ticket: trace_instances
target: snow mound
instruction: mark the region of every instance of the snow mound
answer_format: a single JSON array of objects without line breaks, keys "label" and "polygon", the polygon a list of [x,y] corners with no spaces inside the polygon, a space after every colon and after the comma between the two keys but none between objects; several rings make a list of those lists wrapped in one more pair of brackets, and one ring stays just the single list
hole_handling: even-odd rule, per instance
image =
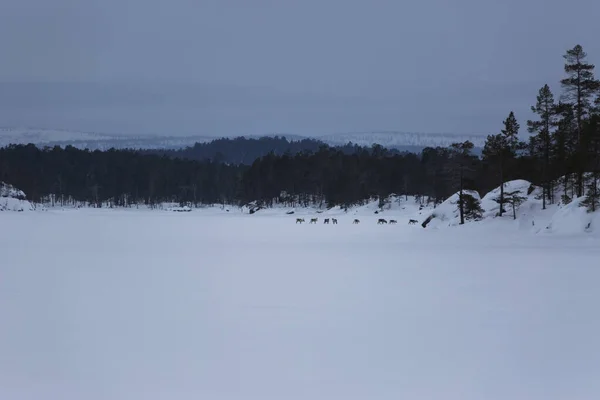
[{"label": "snow mound", "polygon": [[18,189],[11,185],[7,184],[3,182],[0,182],[0,211],[15,211],[19,212],[26,211],[33,211],[34,208],[30,202],[26,200],[26,196],[24,192]]},{"label": "snow mound", "polygon": [[[460,224],[460,214],[458,205],[459,197],[459,192],[457,192],[439,205],[428,215],[426,217],[423,223],[428,228],[435,228],[443,226],[455,226]],[[476,191],[470,190],[463,190],[463,195],[470,195],[477,200],[481,200],[480,194]]]},{"label": "snow mound", "polygon": [[600,212],[589,213],[585,207],[580,204],[585,198],[576,198],[570,203],[561,207],[552,217],[551,222],[545,227],[545,232],[558,234],[569,235],[580,234],[584,232],[600,234]]}]

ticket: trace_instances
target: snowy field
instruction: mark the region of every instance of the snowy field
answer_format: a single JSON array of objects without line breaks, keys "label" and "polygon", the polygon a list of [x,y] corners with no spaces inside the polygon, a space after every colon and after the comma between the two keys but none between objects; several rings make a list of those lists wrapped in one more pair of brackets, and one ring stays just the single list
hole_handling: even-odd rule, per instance
[{"label": "snowy field", "polygon": [[187,212],[72,210],[0,214],[0,400],[122,400],[237,399],[276,400],[363,399],[590,400],[600,398],[600,245],[598,237],[535,235],[507,221],[436,230],[407,225],[407,218],[399,214],[398,225],[376,225],[377,215],[365,214],[357,226],[351,221],[358,216],[340,213],[338,225],[311,224],[295,225],[296,215],[203,211]]}]

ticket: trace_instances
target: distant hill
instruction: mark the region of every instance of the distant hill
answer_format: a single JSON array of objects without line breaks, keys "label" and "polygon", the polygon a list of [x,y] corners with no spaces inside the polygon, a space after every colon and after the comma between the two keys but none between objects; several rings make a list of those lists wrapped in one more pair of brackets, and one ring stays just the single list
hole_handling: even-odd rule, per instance
[{"label": "distant hill", "polygon": [[[227,143],[222,140],[235,138],[217,138],[209,136],[137,135],[139,136],[49,129],[21,128],[0,128],[0,148],[12,144],[25,144],[32,143],[38,146],[63,146],[70,145],[81,149],[100,150],[110,149],[172,150],[185,149],[188,156],[193,153],[188,148],[195,148],[195,159],[212,158],[217,154],[211,148],[224,148]],[[256,154],[264,155],[270,151],[282,154],[286,151],[295,152],[302,150],[315,150],[321,145],[337,146],[356,145],[363,147],[370,147],[374,144],[378,144],[388,149],[403,152],[419,153],[426,147],[448,147],[451,143],[469,140],[475,144],[475,153],[479,153],[485,140],[485,135],[467,135],[432,133],[382,132],[364,132],[360,133],[341,133],[323,136],[309,137],[289,134],[281,135],[247,136],[246,139],[285,137],[289,143],[288,145],[273,141],[268,143],[279,147],[265,148],[266,142],[251,142],[252,145],[261,144],[261,152],[249,149],[248,151],[234,150],[240,154],[226,158],[236,162],[252,162]],[[216,141],[210,148],[201,145]],[[227,151],[217,150],[225,154],[231,151],[231,146]]]}]

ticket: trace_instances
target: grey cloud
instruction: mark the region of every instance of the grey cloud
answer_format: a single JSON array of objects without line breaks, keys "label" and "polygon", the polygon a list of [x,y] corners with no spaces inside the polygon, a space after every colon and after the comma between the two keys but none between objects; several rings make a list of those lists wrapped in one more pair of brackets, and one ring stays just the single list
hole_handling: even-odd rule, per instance
[{"label": "grey cloud", "polygon": [[[592,0],[576,0],[568,3],[551,0],[506,1],[434,0],[413,2],[337,0],[270,1],[222,0],[187,1],[129,0],[4,0],[0,6],[0,47],[4,52],[1,66],[0,125],[29,125],[88,130],[106,130],[133,133],[174,131],[181,133],[224,134],[282,132],[305,134],[378,129],[422,131],[487,132],[498,130],[501,121],[511,109],[524,119],[539,87],[548,81],[556,91],[562,73],[562,53],[577,42],[583,44],[592,61],[600,59],[600,45],[594,41],[600,32],[596,19],[600,12],[600,3]],[[565,18],[568,10],[584,10],[579,18]]]}]

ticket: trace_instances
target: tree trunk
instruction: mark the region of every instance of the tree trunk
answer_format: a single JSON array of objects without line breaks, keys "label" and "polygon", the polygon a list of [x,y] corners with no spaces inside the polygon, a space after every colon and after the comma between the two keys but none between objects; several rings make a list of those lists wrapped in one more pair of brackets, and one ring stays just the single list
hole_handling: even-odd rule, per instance
[{"label": "tree trunk", "polygon": [[504,197],[504,188],[503,186],[504,184],[503,167],[501,167],[501,179],[500,192],[499,205],[500,203],[499,217],[502,217],[503,213]]},{"label": "tree trunk", "polygon": [[594,180],[592,193],[591,206],[591,211],[594,212],[595,212],[595,205],[597,192],[596,188],[595,177]]},{"label": "tree trunk", "polygon": [[543,190],[543,204],[542,209],[545,210],[546,208],[546,196],[547,188],[546,190],[547,185],[548,184],[544,183]]},{"label": "tree trunk", "polygon": [[464,208],[463,187],[463,169],[461,165],[460,170],[460,181],[459,202],[460,221],[460,225],[462,225],[465,223],[464,218]]},{"label": "tree trunk", "polygon": [[581,168],[583,161],[582,132],[583,104],[582,97],[581,78],[581,74],[578,70],[577,75],[577,137],[578,141],[577,146],[578,153],[577,172],[577,196],[580,197],[583,195],[583,173]]}]

